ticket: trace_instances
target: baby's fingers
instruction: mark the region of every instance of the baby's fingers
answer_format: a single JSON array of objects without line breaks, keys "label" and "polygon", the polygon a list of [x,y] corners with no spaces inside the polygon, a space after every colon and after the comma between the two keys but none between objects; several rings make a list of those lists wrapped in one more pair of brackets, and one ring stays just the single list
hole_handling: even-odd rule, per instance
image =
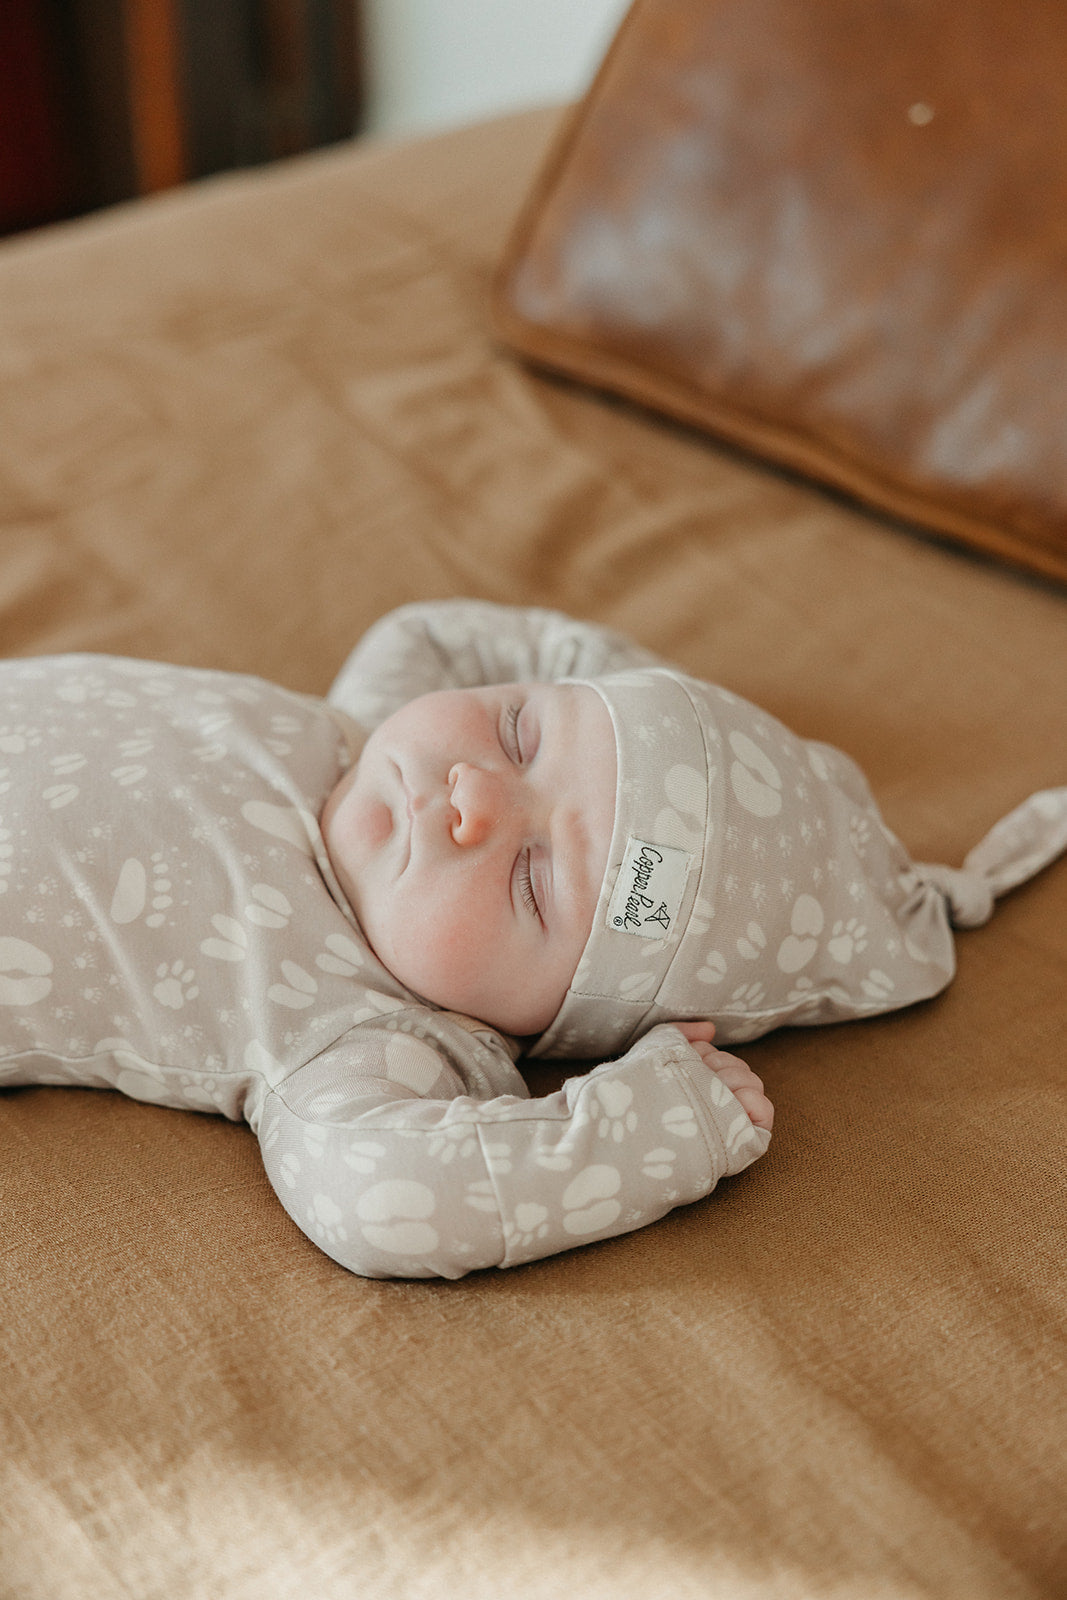
[{"label": "baby's fingers", "polygon": [[726,1085],[740,1102],[754,1125],[770,1130],[773,1124],[774,1113],[772,1104],[764,1092],[762,1080],[740,1059],[727,1053],[712,1050],[704,1058],[706,1063]]},{"label": "baby's fingers", "polygon": [[716,1049],[710,1042],[715,1025],[707,1021],[675,1024],[707,1067],[717,1075],[735,1095],[755,1126],[771,1130],[774,1114],[772,1104],[763,1091],[763,1083],[740,1058]]},{"label": "baby's fingers", "polygon": [[715,1033],[715,1024],[709,1020],[681,1022],[675,1024],[690,1044],[705,1043],[711,1043]]},{"label": "baby's fingers", "polygon": [[743,1060],[726,1052],[712,1049],[708,1051],[704,1058],[708,1066],[733,1090],[752,1087],[762,1090],[763,1086],[762,1081]]},{"label": "baby's fingers", "polygon": [[774,1113],[773,1105],[762,1091],[742,1087],[733,1091],[754,1126],[770,1131],[773,1127]]}]

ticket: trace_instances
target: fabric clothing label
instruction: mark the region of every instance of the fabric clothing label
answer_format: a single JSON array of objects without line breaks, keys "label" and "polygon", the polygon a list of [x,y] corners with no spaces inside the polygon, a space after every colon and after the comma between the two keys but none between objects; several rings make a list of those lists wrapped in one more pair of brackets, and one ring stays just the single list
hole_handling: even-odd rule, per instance
[{"label": "fabric clothing label", "polygon": [[647,939],[665,940],[672,935],[683,898],[693,855],[675,847],[659,845],[630,836],[609,905],[606,922],[612,929]]}]

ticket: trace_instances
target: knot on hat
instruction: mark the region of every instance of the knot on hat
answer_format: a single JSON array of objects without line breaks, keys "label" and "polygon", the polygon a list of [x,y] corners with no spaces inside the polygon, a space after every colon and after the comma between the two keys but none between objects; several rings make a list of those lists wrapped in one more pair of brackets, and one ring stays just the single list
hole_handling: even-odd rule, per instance
[{"label": "knot on hat", "polygon": [[923,878],[938,888],[948,901],[953,925],[964,928],[981,926],[992,914],[994,898],[1025,882],[1067,848],[1067,786],[1035,792],[1006,816],[1000,819],[967,855],[961,870],[939,865],[922,864],[918,869]]},{"label": "knot on hat", "polygon": [[994,888],[988,879],[978,871],[956,869],[940,864],[916,863],[916,869],[922,879],[937,889],[947,901],[952,925],[962,928],[974,928],[982,925],[990,919],[994,906]]}]

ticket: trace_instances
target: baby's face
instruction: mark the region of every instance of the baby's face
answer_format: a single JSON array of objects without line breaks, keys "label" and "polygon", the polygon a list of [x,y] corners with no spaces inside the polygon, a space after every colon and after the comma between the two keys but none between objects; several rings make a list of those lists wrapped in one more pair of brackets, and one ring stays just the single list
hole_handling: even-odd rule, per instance
[{"label": "baby's face", "polygon": [[610,714],[596,691],[579,685],[529,683],[433,693],[409,703],[374,730],[356,764],[332,792],[322,816],[323,835],[333,867],[374,953],[405,986],[438,1006],[470,1015],[517,1036],[543,1032],[561,1006],[592,925],[610,846],[615,810],[616,750]]}]

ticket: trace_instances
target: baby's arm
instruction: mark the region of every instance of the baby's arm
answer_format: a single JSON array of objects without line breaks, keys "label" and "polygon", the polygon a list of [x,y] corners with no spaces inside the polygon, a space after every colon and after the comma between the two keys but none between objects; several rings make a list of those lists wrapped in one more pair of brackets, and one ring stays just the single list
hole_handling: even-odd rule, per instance
[{"label": "baby's arm", "polygon": [[373,727],[414,698],[444,688],[471,688],[511,681],[553,681],[565,677],[588,678],[624,668],[664,665],[659,658],[621,635],[594,624],[577,621],[558,612],[535,608],[517,608],[470,600],[412,603],[381,618],[366,634],[349,657],[329,690],[328,699],[366,727]]},{"label": "baby's arm", "polygon": [[[258,1127],[269,1177],[291,1217],[327,1253],[354,1272],[373,1277],[459,1277],[479,1267],[515,1265],[642,1227],[675,1207],[709,1194],[720,1177],[738,1172],[763,1153],[769,1140],[770,1107],[748,1069],[701,1038],[691,1045],[678,1028],[661,1024],[622,1057],[573,1080],[545,1098],[495,1093],[478,1069],[446,1061],[411,1033],[360,1030],[363,1059],[346,1067],[336,1052],[305,1067],[271,1094]],[[741,1094],[765,1120],[755,1127]]]}]

